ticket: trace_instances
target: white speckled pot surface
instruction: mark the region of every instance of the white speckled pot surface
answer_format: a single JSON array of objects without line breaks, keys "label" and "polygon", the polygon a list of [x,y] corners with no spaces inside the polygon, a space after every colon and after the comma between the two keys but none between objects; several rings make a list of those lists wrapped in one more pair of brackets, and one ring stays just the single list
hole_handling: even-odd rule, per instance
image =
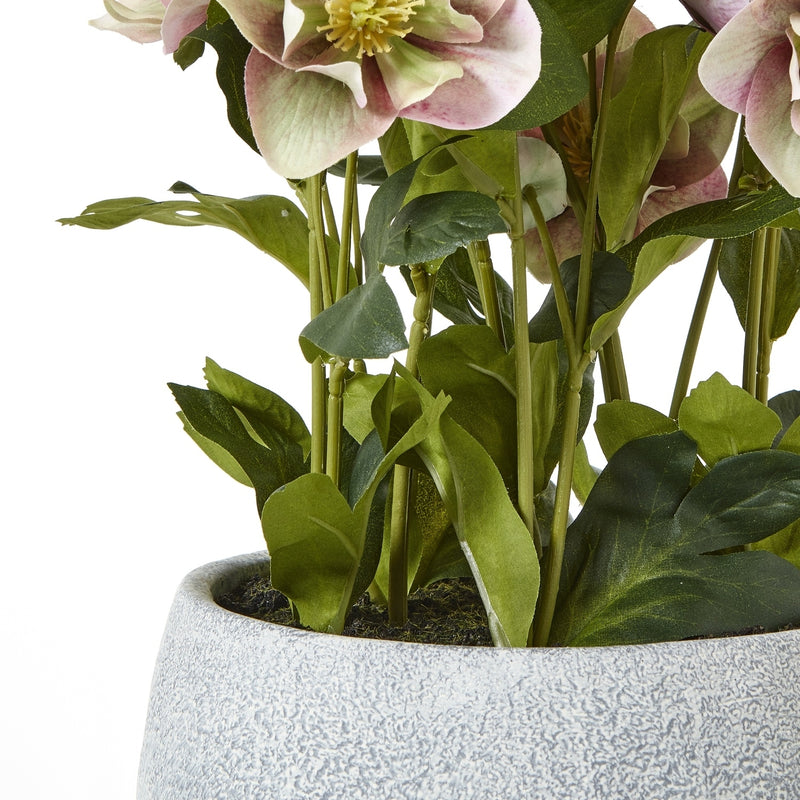
[{"label": "white speckled pot surface", "polygon": [[215,604],[212,595],[269,565],[263,553],[207,565],[191,573],[182,583],[171,610],[155,672],[140,768],[138,800],[674,800],[800,800],[800,631],[722,639],[625,647],[504,650],[393,643],[323,635],[275,626],[226,611]]}]

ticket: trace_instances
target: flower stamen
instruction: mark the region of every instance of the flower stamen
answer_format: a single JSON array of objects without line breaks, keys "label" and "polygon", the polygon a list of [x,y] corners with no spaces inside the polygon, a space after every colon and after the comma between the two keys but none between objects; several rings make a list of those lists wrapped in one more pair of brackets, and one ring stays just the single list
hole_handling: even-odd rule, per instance
[{"label": "flower stamen", "polygon": [[329,16],[328,24],[317,27],[317,31],[326,34],[326,39],[345,53],[358,46],[357,56],[360,60],[363,55],[373,56],[377,53],[386,53],[392,50],[390,40],[394,37],[403,38],[413,30],[412,26],[406,24],[415,13],[414,7],[424,5],[425,0],[326,0],[324,7]]}]

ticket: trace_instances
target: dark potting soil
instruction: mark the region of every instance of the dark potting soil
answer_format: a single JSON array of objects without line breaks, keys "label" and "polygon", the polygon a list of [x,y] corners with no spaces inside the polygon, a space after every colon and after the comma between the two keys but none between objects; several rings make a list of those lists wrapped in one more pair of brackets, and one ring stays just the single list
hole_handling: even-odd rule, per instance
[{"label": "dark potting soil", "polygon": [[[485,613],[477,589],[470,581],[462,579],[446,579],[413,593],[408,599],[408,622],[402,627],[390,626],[386,610],[372,603],[367,595],[362,596],[352,609],[343,634],[356,637],[425,643],[476,646],[493,646]],[[231,611],[278,624],[301,628],[294,620],[287,598],[272,588],[268,579],[255,575],[228,593],[216,598],[217,604]]]}]

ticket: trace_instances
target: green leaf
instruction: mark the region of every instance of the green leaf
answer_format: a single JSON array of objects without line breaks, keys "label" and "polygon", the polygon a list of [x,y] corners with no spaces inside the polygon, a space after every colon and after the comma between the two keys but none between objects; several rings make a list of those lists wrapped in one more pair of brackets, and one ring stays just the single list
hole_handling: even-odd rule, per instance
[{"label": "green leaf", "polygon": [[716,373],[708,380],[700,383],[682,403],[679,413],[678,423],[681,429],[697,443],[700,456],[710,467],[726,457],[750,451],[769,449],[781,428],[781,422],[776,413],[761,403],[744,390],[730,384],[720,373]]},{"label": "green leaf", "polygon": [[300,448],[293,449],[268,448],[252,436],[232,405],[221,395],[212,391],[170,383],[170,387],[183,413],[182,419],[201,437],[210,441],[218,448],[225,450],[239,466],[255,489],[259,514],[267,498],[277,489],[307,471],[300,453]]},{"label": "green leaf", "polygon": [[283,441],[297,444],[302,450],[304,457],[309,454],[311,442],[311,437],[303,418],[293,407],[277,394],[233,372],[224,369],[211,359],[207,357],[204,373],[207,385],[209,389],[225,397],[242,415],[269,448],[276,444],[276,437]]},{"label": "green leaf", "polygon": [[507,229],[500,215],[497,204],[490,198],[475,192],[452,191],[420,196],[412,200],[400,210],[390,224],[378,256],[379,261],[388,265],[395,265],[428,262],[448,255],[470,242],[487,238],[490,234],[503,232]]},{"label": "green leaf", "polygon": [[237,135],[255,151],[259,151],[252,132],[247,111],[244,84],[245,63],[253,47],[242,35],[232,20],[228,19],[223,22],[209,20],[209,25],[203,24],[189,34],[187,38],[196,39],[209,44],[214,48],[218,56],[216,75],[219,86],[226,98],[228,119],[231,126]]},{"label": "green leaf", "polygon": [[271,577],[273,586],[287,596],[297,608],[302,623],[316,630],[341,633],[358,585],[367,585],[372,578],[362,569],[365,556],[371,560],[369,536],[381,532],[374,522],[373,501],[381,483],[399,456],[430,436],[448,403],[447,398],[439,397],[431,401],[398,441],[373,469],[371,475],[362,475],[353,482],[358,500],[352,508],[328,476],[313,474],[303,476],[272,494],[265,504],[262,513],[262,526],[271,558]]},{"label": "green leaf", "polygon": [[792,197],[779,185],[764,193],[737,197],[700,204],[667,215],[649,226],[631,242],[616,253],[633,273],[633,281],[626,297],[616,308],[602,315],[594,324],[590,338],[590,347],[596,351],[617,328],[626,311],[638,296],[655,280],[686,244],[686,237],[717,238],[723,239],[747,235],[800,206],[800,199]]},{"label": "green leaf", "polygon": [[800,621],[800,570],[768,552],[713,553],[724,548],[737,547],[781,530],[800,516],[800,456],[768,450],[721,460],[692,490],[690,485],[696,454],[694,444],[681,432],[633,440],[616,452],[596,483],[580,515],[569,528],[565,553],[565,564],[551,642],[572,645],[626,644],[730,633],[758,626],[771,630]]},{"label": "green leaf", "polygon": [[223,447],[198,433],[191,425],[184,413],[179,411],[177,415],[183,424],[185,431],[190,437],[213,462],[236,481],[248,487],[253,488],[252,482],[235,458]]},{"label": "green leaf", "polygon": [[[575,31],[565,29],[563,21],[565,15],[554,11],[562,0],[530,0],[542,27],[542,67],[540,76],[526,97],[510,113],[490,127],[516,131],[538,127],[552,121],[579,103],[587,93],[589,88],[588,76],[582,56],[584,50],[577,46],[572,35]],[[591,10],[580,7],[579,17],[592,16]],[[570,2],[570,7],[577,7],[574,2]],[[597,4],[592,3],[590,7],[595,8]],[[625,4],[617,0],[617,5]]]},{"label": "green leaf", "polygon": [[[786,334],[800,306],[800,230],[785,230],[781,230],[781,245],[778,266],[774,315],[770,339],[775,340]],[[720,277],[734,304],[740,324],[745,327],[752,243],[752,237],[748,236],[724,241],[720,255],[719,266]]]},{"label": "green leaf", "polygon": [[[426,154],[394,172],[385,180],[372,197],[366,216],[361,245],[366,273],[370,274],[376,270],[380,262],[380,255],[385,247],[390,225],[403,205],[419,165],[428,154]],[[433,149],[461,140],[464,136],[455,136]]]},{"label": "green leaf", "polygon": [[796,522],[777,533],[753,544],[752,549],[770,552],[784,559],[800,570],[800,522]]},{"label": "green leaf", "polygon": [[[625,264],[617,255],[597,250],[593,256],[590,298],[589,320],[590,324],[606,313],[618,306],[627,295],[631,285],[632,277]],[[532,341],[543,342],[562,338],[563,334],[556,303],[554,289],[550,288],[541,307],[529,323],[529,335]],[[579,276],[580,256],[576,256],[563,262],[559,269],[573,316],[575,312]]]},{"label": "green leaf", "polygon": [[394,294],[382,274],[376,273],[369,277],[363,285],[357,287],[315,317],[300,333],[300,345],[304,355],[309,362],[321,355],[325,361],[337,357],[345,361],[356,359],[384,358],[409,346],[405,334],[405,324]]},{"label": "green leaf", "polygon": [[[557,13],[581,53],[586,53],[591,48],[605,38],[629,7],[629,0],[595,0],[591,2],[575,2],[575,0],[549,0],[550,5]],[[538,9],[538,3],[533,6]]]},{"label": "green leaf", "polygon": [[[162,202],[136,197],[107,200],[88,206],[79,217],[59,219],[62,224],[77,225],[88,228],[107,230],[141,219],[163,224],[188,227],[209,225],[228,229],[238,234],[285,266],[308,288],[308,221],[299,209],[286,198],[268,195],[237,199],[199,193],[181,182],[172,187],[178,193],[192,192],[194,200],[183,199]],[[336,263],[338,248],[332,241],[327,240],[332,263]]]},{"label": "green leaf", "polygon": [[634,49],[633,59],[625,85],[610,101],[608,109],[606,146],[601,156],[599,210],[612,250],[631,238],[652,175],[671,134],[687,89],[695,75],[700,56],[711,39],[710,35],[700,34],[696,28],[672,26],[654,31],[641,38]]},{"label": "green leaf", "polygon": [[[377,186],[381,185],[388,176],[383,160],[382,156],[364,155],[359,155],[357,161],[357,182],[360,184]],[[344,177],[346,173],[346,167],[347,159],[343,159],[327,169],[328,174],[340,177]]]},{"label": "green leaf", "polygon": [[624,445],[633,440],[649,436],[674,432],[678,430],[677,423],[665,415],[647,406],[628,401],[616,400],[603,404],[598,407],[595,425],[595,431],[604,454],[608,460]]}]

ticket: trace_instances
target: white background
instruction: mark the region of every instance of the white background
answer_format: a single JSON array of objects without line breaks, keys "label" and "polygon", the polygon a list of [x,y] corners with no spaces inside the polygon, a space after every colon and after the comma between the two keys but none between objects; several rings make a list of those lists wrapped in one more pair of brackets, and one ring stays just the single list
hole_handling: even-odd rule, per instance
[{"label": "white background", "polygon": [[[183,74],[155,45],[139,46],[119,36],[90,29],[85,20],[103,13],[100,0],[39,4],[36,25],[9,25],[1,53],[4,80],[2,203],[2,383],[0,393],[2,420],[3,653],[0,792],[13,800],[111,800],[134,797],[138,755],[153,663],[171,598],[180,578],[196,565],[263,547],[252,493],[221,474],[183,434],[166,381],[200,384],[205,356],[277,390],[305,412],[306,370],[295,341],[308,304],[301,284],[233,234],[213,229],[176,229],[141,223],[108,233],[60,227],[54,219],[77,214],[92,201],[131,194],[166,200],[166,189],[179,178],[209,193],[237,196],[285,191],[260,160],[228,130],[211,54]],[[646,293],[622,330],[634,399],[667,411],[675,366],[705,259],[696,257],[673,268]],[[704,340],[696,381],[719,369],[732,381],[738,380],[742,334],[721,290],[713,310],[718,332]],[[795,387],[798,331],[775,347],[774,393]],[[685,20],[676,2],[641,3],[659,20]]]}]

